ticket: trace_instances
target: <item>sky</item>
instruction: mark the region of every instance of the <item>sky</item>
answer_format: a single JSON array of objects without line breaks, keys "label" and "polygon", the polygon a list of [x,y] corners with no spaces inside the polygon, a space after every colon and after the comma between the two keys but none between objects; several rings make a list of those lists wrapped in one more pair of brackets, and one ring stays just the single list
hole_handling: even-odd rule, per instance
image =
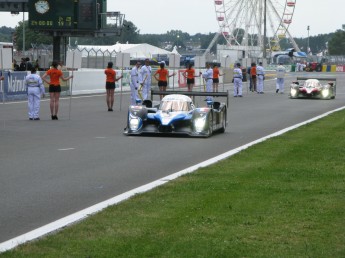
[{"label": "sky", "polygon": [[[125,19],[132,22],[139,29],[141,34],[162,34],[172,30],[180,30],[188,33],[192,35],[199,33],[205,34],[217,32],[219,30],[214,7],[214,0],[136,0],[107,0],[107,11],[119,11],[125,15]],[[296,0],[296,6],[294,15],[289,29],[292,37],[308,37],[307,26],[310,26],[309,35],[313,36],[330,33],[342,28],[345,23],[344,13],[345,7],[345,0],[330,0],[326,1],[318,0]],[[15,27],[23,18],[22,13],[17,16],[13,16],[8,13],[1,12],[0,26]],[[282,4],[286,0],[277,0]],[[243,1],[253,1],[251,0],[237,0],[238,2]],[[224,0],[227,1],[237,1],[235,0]],[[27,19],[27,14],[25,14],[25,19]]]}]

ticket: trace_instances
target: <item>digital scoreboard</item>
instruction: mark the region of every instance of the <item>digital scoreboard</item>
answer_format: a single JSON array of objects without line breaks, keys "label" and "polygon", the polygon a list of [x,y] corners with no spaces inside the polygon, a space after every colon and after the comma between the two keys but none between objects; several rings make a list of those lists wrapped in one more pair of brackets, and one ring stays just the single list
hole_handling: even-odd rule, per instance
[{"label": "digital scoreboard", "polygon": [[74,29],[76,24],[75,13],[75,0],[33,0],[28,2],[29,18],[29,27],[33,29],[42,30],[57,30]]},{"label": "digital scoreboard", "polygon": [[81,30],[93,31],[99,29],[98,13],[105,8],[101,5],[106,5],[106,1],[94,0],[31,0],[28,2],[29,20],[29,25],[30,29],[39,30],[64,31]]}]

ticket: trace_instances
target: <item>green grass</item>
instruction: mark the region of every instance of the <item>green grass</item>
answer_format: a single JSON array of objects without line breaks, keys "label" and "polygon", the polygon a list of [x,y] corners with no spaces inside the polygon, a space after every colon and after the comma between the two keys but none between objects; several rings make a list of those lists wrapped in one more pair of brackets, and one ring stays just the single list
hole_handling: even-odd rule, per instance
[{"label": "green grass", "polygon": [[337,112],[331,116],[254,146],[228,159],[178,179],[144,194],[138,195],[127,201],[112,207],[81,222],[40,240],[20,246],[14,250],[1,254],[0,257],[165,257],[330,257],[345,257],[345,112]]}]

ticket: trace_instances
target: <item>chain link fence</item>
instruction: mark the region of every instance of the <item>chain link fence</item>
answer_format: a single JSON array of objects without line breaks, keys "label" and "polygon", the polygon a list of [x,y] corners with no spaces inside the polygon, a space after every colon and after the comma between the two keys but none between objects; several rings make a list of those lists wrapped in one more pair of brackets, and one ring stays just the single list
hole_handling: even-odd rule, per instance
[{"label": "chain link fence", "polygon": [[[92,48],[78,47],[72,50],[80,51],[82,54],[82,68],[97,69],[104,69],[110,61],[114,62],[116,57],[117,52],[114,50],[111,51],[97,48],[98,47]],[[47,69],[51,63],[53,58],[53,46],[49,45],[39,44],[41,45],[32,44],[32,48],[24,53],[19,51],[14,53],[14,59],[19,63],[22,58],[29,57],[32,62],[36,62],[41,69]],[[312,56],[319,60],[326,65],[345,65],[345,56]],[[132,58],[131,65],[134,65],[137,60],[142,60],[145,58]]]}]

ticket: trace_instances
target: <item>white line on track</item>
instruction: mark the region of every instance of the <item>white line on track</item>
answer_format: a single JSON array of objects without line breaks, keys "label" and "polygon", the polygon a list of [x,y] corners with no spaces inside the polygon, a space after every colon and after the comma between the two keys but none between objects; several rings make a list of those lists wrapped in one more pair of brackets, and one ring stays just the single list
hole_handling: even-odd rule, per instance
[{"label": "white line on track", "polygon": [[65,151],[74,150],[76,148],[66,148],[62,149],[58,149],[58,151]]},{"label": "white line on track", "polygon": [[345,106],[328,112],[321,115],[284,129],[244,145],[229,151],[205,161],[170,175],[129,191],[97,204],[75,213],[24,234],[4,242],[0,244],[0,253],[14,248],[19,245],[39,238],[49,233],[62,229],[62,228],[81,220],[85,219],[91,215],[101,211],[109,206],[117,204],[130,198],[135,195],[146,192],[177,178],[181,176],[195,171],[200,168],[205,167],[227,158],[236,154],[254,145],[262,142],[266,140],[283,134],[287,132],[325,117],[335,112],[340,111],[345,109]]}]

